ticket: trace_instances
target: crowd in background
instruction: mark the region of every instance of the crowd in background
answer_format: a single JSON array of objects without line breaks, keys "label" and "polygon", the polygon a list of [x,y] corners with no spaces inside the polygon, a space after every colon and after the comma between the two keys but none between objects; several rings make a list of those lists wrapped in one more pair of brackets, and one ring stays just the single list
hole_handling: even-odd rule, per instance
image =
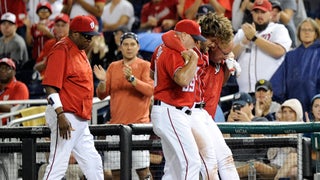
[{"label": "crowd in background", "polygon": [[[174,29],[177,22],[182,19],[189,19],[196,20],[202,15],[210,11],[224,15],[232,22],[234,37],[232,50],[235,59],[240,65],[242,70],[240,75],[231,75],[222,90],[221,95],[235,94],[232,103],[224,102],[220,104],[222,115],[217,112],[214,120],[231,122],[240,121],[244,122],[257,121],[282,121],[286,120],[299,121],[320,121],[320,107],[318,102],[320,91],[320,80],[318,75],[320,68],[319,58],[320,48],[319,42],[320,30],[320,0],[270,0],[270,6],[267,0],[136,0],[17,0],[0,0],[1,31],[0,36],[0,73],[8,72],[8,76],[1,76],[0,93],[1,100],[14,100],[2,95],[11,80],[22,82],[27,86],[29,94],[23,84],[24,99],[33,98],[45,98],[45,93],[41,84],[46,66],[46,58],[54,44],[68,35],[70,21],[77,15],[88,15],[93,19],[96,30],[100,35],[92,38],[90,46],[85,49],[92,68],[96,65],[106,70],[111,63],[124,58],[121,51],[122,35],[129,32],[140,34],[150,33],[149,41],[158,41],[160,34]],[[136,57],[149,61],[152,53],[141,48]],[[10,106],[0,106],[0,112],[10,112]],[[96,89],[101,80],[94,76],[94,84]],[[252,9],[256,3],[262,8]],[[144,42],[140,40],[140,48]],[[290,118],[290,112],[295,116]]]},{"label": "crowd in background", "polygon": [[[76,15],[90,15],[95,21],[96,28],[102,34],[93,40],[90,46],[86,51],[92,66],[100,63],[106,70],[110,63],[123,58],[119,49],[119,38],[124,32],[150,33],[146,40],[140,42],[141,46],[146,41],[159,41],[157,34],[172,30],[178,21],[186,18],[195,20],[201,15],[211,11],[224,15],[231,20],[235,36],[233,53],[235,54],[235,58],[240,64],[243,70],[240,77],[231,76],[221,93],[222,96],[240,92],[254,93],[254,84],[259,80],[263,79],[270,80],[275,89],[273,100],[281,103],[290,98],[297,98],[302,102],[304,111],[310,111],[310,99],[319,92],[316,83],[311,83],[302,79],[293,81],[289,77],[297,77],[291,74],[299,72],[293,67],[283,67],[296,64],[291,62],[294,59],[301,63],[298,67],[308,64],[316,71],[317,63],[313,61],[317,51],[318,38],[311,37],[312,44],[308,44],[307,55],[301,55],[301,44],[303,45],[302,49],[306,49],[304,34],[308,32],[307,36],[314,31],[316,36],[319,36],[317,29],[320,21],[319,6],[316,1],[302,0],[271,0],[272,8],[267,17],[269,26],[275,24],[274,31],[268,27],[269,34],[265,32],[259,35],[265,27],[255,27],[254,31],[249,30],[254,22],[252,7],[254,0],[231,0],[227,1],[215,0],[204,1],[200,0],[188,0],[184,1],[178,0],[171,1],[165,0],[143,0],[139,1],[115,0],[79,0],[75,1],[65,0],[47,0],[32,1],[24,0],[14,1],[1,0],[1,8],[0,15],[15,15],[1,21],[2,25],[0,47],[0,57],[9,57],[16,63],[16,78],[26,84],[29,90],[30,98],[44,98],[44,93],[40,83],[44,73],[39,65],[44,64],[46,57],[43,53],[47,53],[56,41],[62,37],[58,33],[57,21],[56,16],[67,15],[69,20],[61,21],[67,23]],[[261,36],[267,41],[261,43],[253,44],[248,41],[243,41],[238,45],[239,40],[245,35],[246,39],[251,38],[249,34]],[[149,61],[152,53],[141,48],[139,57]],[[313,88],[307,93],[301,93],[300,88],[291,88],[297,83],[305,83],[302,87]],[[305,22],[311,24],[312,28],[299,28],[299,24],[308,17],[311,19]],[[220,105],[223,112],[229,111],[230,103],[225,103]],[[300,57],[288,56],[294,52],[300,53]],[[302,59],[311,59],[309,64],[299,60]],[[316,82],[318,76],[313,76],[314,82]],[[95,87],[99,83],[95,77]],[[252,49],[257,48],[257,55]],[[306,74],[302,69],[299,73]],[[283,74],[288,72],[288,78]],[[271,38],[266,36],[274,34]],[[311,67],[306,66],[307,71]],[[265,62],[259,59],[266,59]],[[310,75],[314,74],[309,70]]]}]

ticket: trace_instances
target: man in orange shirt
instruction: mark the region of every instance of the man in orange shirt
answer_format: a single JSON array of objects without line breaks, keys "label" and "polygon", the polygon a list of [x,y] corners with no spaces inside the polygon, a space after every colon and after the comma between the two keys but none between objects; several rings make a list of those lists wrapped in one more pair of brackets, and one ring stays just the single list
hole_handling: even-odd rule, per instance
[{"label": "man in orange shirt", "polygon": [[69,158],[72,152],[82,171],[86,177],[86,179],[103,180],[103,170],[101,158],[94,146],[94,142],[92,134],[90,133],[87,121],[91,119],[92,110],[93,88],[93,80],[91,66],[84,50],[89,46],[93,36],[100,34],[94,30],[95,26],[93,20],[88,16],[77,16],[70,22],[70,31],[68,36],[60,40],[52,49],[48,56],[47,65],[44,77],[42,84],[44,85],[47,94],[48,104],[45,117],[48,125],[51,131],[51,141],[49,163],[46,169],[44,179],[51,180],[62,179],[67,169]]},{"label": "man in orange shirt", "polygon": [[[109,66],[106,73],[101,65],[94,67],[94,72],[96,76],[100,81],[97,88],[97,96],[101,99],[103,99],[110,94],[111,121],[110,119],[110,124],[122,124],[145,123],[150,123],[149,112],[150,101],[153,94],[153,81],[150,77],[150,63],[137,57],[138,52],[140,48],[137,35],[131,32],[127,32],[121,36],[120,41],[121,50],[123,55],[123,59],[112,63]],[[141,180],[147,177],[152,175],[149,170],[149,151],[133,151],[132,160],[132,168],[136,170]],[[108,162],[114,179],[119,179],[120,175],[120,154],[117,152],[107,152],[105,162]],[[143,135],[132,136],[134,140],[142,139],[146,140],[150,138]],[[117,136],[111,137],[107,136],[107,140],[116,140]]]},{"label": "man in orange shirt", "polygon": [[[15,76],[16,72],[16,68],[15,64],[13,60],[8,58],[4,58],[0,59],[0,101],[13,100],[22,100],[29,99],[29,92],[27,86],[22,82],[16,80]],[[0,112],[10,112],[11,109],[13,105],[0,105]],[[7,119],[5,118],[6,119],[2,119],[2,125],[6,125],[7,123]]]}]

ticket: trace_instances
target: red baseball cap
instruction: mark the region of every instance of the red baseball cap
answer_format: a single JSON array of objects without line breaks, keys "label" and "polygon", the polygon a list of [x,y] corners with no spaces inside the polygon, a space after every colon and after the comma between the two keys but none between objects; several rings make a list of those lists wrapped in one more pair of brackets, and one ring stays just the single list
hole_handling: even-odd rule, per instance
[{"label": "red baseball cap", "polygon": [[38,11],[43,8],[45,8],[49,10],[50,14],[52,14],[52,8],[50,3],[46,2],[42,2],[38,3],[36,10],[37,15],[38,13]]},{"label": "red baseball cap", "polygon": [[268,1],[270,0],[255,0],[252,10],[258,9],[264,11],[264,12],[268,11],[272,11],[272,4]]},{"label": "red baseball cap", "polygon": [[204,42],[205,40],[206,42],[206,38],[201,35],[201,28],[199,24],[195,21],[187,19],[182,19],[184,20],[180,20],[176,25],[174,30],[180,32],[184,32],[191,35],[194,39]]},{"label": "red baseball cap", "polygon": [[59,21],[62,21],[66,23],[70,23],[70,20],[68,15],[63,13],[61,13],[57,15],[54,20],[55,23]]},{"label": "red baseball cap", "polygon": [[3,58],[1,59],[0,60],[0,64],[3,63],[7,64],[9,66],[15,70],[16,68],[15,64],[13,60],[9,58]]},{"label": "red baseball cap", "polygon": [[91,35],[99,35],[99,31],[98,33],[95,29],[95,24],[93,20],[89,16],[81,15],[80,15],[73,18],[70,24],[70,30],[74,32],[80,32],[84,34]]}]

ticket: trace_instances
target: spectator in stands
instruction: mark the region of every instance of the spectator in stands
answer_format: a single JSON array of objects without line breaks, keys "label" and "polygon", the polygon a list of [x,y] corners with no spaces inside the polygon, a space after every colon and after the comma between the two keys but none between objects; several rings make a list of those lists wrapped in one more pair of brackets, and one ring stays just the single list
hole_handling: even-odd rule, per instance
[{"label": "spectator in stands", "polygon": [[[234,94],[234,95],[230,112],[227,119],[227,122],[242,123],[248,123],[255,122],[268,121],[266,118],[262,117],[255,117],[252,112],[254,105],[252,97],[248,93],[242,92],[241,92]],[[259,149],[245,149],[239,148],[241,149],[233,149],[232,151],[234,156],[235,162],[240,179],[248,175],[247,171],[242,174],[240,170],[239,172],[239,167],[242,167],[243,164],[247,164],[247,161],[251,159],[256,159],[264,156],[266,152]],[[225,137],[260,137],[264,135],[259,134],[250,134],[238,133],[236,134],[224,134]]]},{"label": "spectator in stands", "polygon": [[106,0],[63,0],[63,7],[61,11],[61,12],[69,15],[71,19],[78,15],[92,15],[96,17],[99,22],[103,11],[104,5],[105,7]]},{"label": "spectator in stands", "polygon": [[[16,72],[16,68],[15,64],[13,60],[8,58],[2,58],[0,61],[0,101],[13,100],[22,100],[29,99],[29,92],[27,86],[23,83],[17,80],[16,80],[15,76]],[[10,112],[13,105],[0,105],[0,112]],[[2,119],[2,125],[6,125],[7,123],[7,119]]]},{"label": "spectator in stands", "polygon": [[271,20],[271,21],[275,23],[279,23],[280,21],[280,15],[282,10],[281,3],[279,1],[275,0],[271,0],[270,2],[272,5]]},{"label": "spectator in stands", "polygon": [[319,93],[319,89],[320,65],[318,56],[320,52],[320,43],[319,39],[320,31],[318,26],[316,22],[310,18],[306,18],[298,27],[297,36],[302,45],[293,50],[287,53],[284,61],[279,68],[275,73],[270,81],[272,83],[274,92],[274,100],[281,102],[287,99],[293,98],[297,98],[301,102],[304,111],[310,112],[310,101],[315,94]]},{"label": "spectator in stands", "polygon": [[[297,175],[297,155],[296,148],[290,147],[277,147],[273,148],[269,148],[267,152],[267,158],[271,162],[267,164],[263,162],[259,161],[255,161],[254,164],[258,175],[262,178],[273,178],[276,180],[280,178],[286,178],[290,177],[295,179]],[[296,122],[302,121],[303,117],[303,113],[301,103],[296,99],[289,99],[282,104],[280,108],[279,117],[276,121],[289,122]],[[240,178],[246,177],[248,174],[249,165],[246,164],[238,167],[237,168]]]},{"label": "spectator in stands", "polygon": [[123,26],[122,26],[113,31],[113,38],[111,42],[108,45],[109,50],[106,56],[107,56],[107,64],[106,68],[114,61],[119,60],[123,58],[121,51],[120,40],[121,36],[125,33],[130,31],[129,30],[127,27]]},{"label": "spectator in stands", "polygon": [[48,40],[44,45],[42,50],[39,55],[33,68],[34,70],[32,77],[32,81],[31,81],[27,84],[30,92],[30,97],[33,98],[45,98],[45,93],[41,84],[45,71],[47,63],[47,56],[48,56],[50,52],[52,47],[62,38],[67,36],[69,31],[69,22],[70,24],[69,16],[65,14],[61,13],[54,19],[53,33],[55,37]]},{"label": "spectator in stands", "polygon": [[9,12],[15,15],[16,19],[16,27],[17,25],[16,33],[19,34],[24,40],[26,37],[26,28],[25,21],[28,21],[28,16],[27,12],[26,3],[30,0],[0,0],[0,14],[1,16]]},{"label": "spectator in stands", "polygon": [[[52,13],[48,19],[54,21],[55,17],[60,14],[63,7],[63,0],[45,0],[49,3],[50,3],[52,9]],[[28,14],[29,19],[32,24],[38,22],[39,20],[39,19],[38,15],[34,13],[36,10],[37,4],[38,6],[39,1],[32,1],[28,0],[27,4],[28,10],[27,8]],[[39,2],[44,2],[42,0]]]},{"label": "spectator in stands", "polygon": [[63,0],[47,0],[47,3],[48,1],[51,5],[52,9],[52,13],[49,18],[49,19],[54,21],[57,15],[58,16],[60,14],[63,7]]},{"label": "spectator in stands", "polygon": [[251,13],[254,1],[255,0],[235,0],[233,1],[232,10],[232,23],[233,29],[236,33],[237,32],[239,28],[240,30],[243,23],[247,23],[251,24],[253,22],[252,15]]},{"label": "spectator in stands", "polygon": [[[150,123],[149,108],[153,91],[153,81],[150,77],[150,63],[137,57],[139,46],[138,36],[130,31],[121,36],[120,43],[123,59],[115,62],[111,63],[106,72],[101,65],[94,67],[94,73],[100,81],[97,88],[97,95],[101,100],[110,95],[110,99],[111,117],[110,124],[122,124],[145,123]],[[140,179],[145,179],[151,175],[149,168],[150,160],[149,151],[134,151],[132,156],[133,160],[132,168],[135,169]],[[120,152],[107,152],[105,155],[106,159],[105,160],[106,166],[112,170],[112,176],[116,179],[120,179]],[[147,140],[149,137],[142,135],[133,136],[134,140],[143,139]],[[118,140],[118,136],[107,136],[107,140],[116,141]]]},{"label": "spectator in stands", "polygon": [[316,122],[320,121],[320,94],[318,94],[314,96],[311,100],[311,112],[310,114],[306,114],[306,121],[309,122]]},{"label": "spectator in stands", "polygon": [[251,11],[252,13],[254,24],[244,23],[241,29],[239,29],[234,38],[234,46],[233,50],[235,57],[238,61],[242,69],[242,73],[237,79],[240,92],[244,92],[253,93],[255,90],[255,83],[261,79],[269,80],[281,64],[284,58],[285,53],[289,50],[292,42],[286,28],[282,25],[271,22],[271,18],[272,4],[267,0],[256,0]]},{"label": "spectator in stands", "polygon": [[297,11],[297,1],[295,0],[279,0],[280,4],[281,4],[282,10],[280,13],[280,22],[285,25],[289,25],[294,32],[296,32],[296,28],[294,22],[294,16]]},{"label": "spectator in stands", "polygon": [[101,17],[102,21],[102,31],[104,32],[104,36],[106,44],[111,44],[112,41],[114,37],[113,36],[113,32],[117,29],[123,26],[127,28],[130,31],[135,20],[134,13],[133,5],[129,1],[125,0],[110,0],[105,6]]},{"label": "spectator in stands", "polygon": [[[278,169],[276,175],[274,179],[278,180],[279,178],[290,177],[290,179],[296,179],[298,174],[297,167],[297,155],[296,148],[288,147],[283,147],[281,148],[269,148],[267,153],[270,164],[276,165],[277,169]],[[281,113],[280,117],[277,121],[288,122],[299,122],[303,121],[303,111],[302,106],[299,100],[297,99],[287,99],[281,106]],[[289,134],[285,136],[290,136],[290,134]],[[282,136],[284,135],[279,135]]]},{"label": "spectator in stands", "polygon": [[[311,111],[308,115],[308,113],[305,113],[306,117],[306,122],[320,122],[320,94],[316,94],[311,100]],[[317,165],[317,154],[318,152],[313,149],[312,149],[311,153],[312,164],[311,162],[312,168],[312,172],[315,173],[316,173]],[[311,138],[312,138],[313,134],[312,136],[313,133],[306,133],[305,136]]]},{"label": "spectator in stands", "polygon": [[202,16],[210,12],[215,12],[213,8],[210,4],[202,4],[204,5],[200,5],[197,12],[196,16],[196,20],[197,20]]},{"label": "spectator in stands", "polygon": [[231,107],[230,112],[227,119],[228,122],[239,122],[237,121],[244,122],[251,122],[251,121],[254,117],[254,115],[252,113],[254,106],[252,97],[247,93],[243,92],[235,93],[232,104],[232,109]]},{"label": "spectator in stands", "polygon": [[255,105],[254,110],[256,118],[257,117],[264,117],[270,121],[272,121],[276,120],[276,111],[277,113],[280,107],[280,104],[274,101],[272,101],[273,93],[272,86],[270,82],[266,80],[262,79],[258,81],[257,80],[255,87]]},{"label": "spectator in stands", "polygon": [[[163,170],[164,170],[165,159],[163,154],[162,150],[150,150],[150,170],[152,174],[153,180],[160,180],[164,174]],[[160,139],[157,135],[153,134],[150,135],[150,140],[160,140]]]},{"label": "spectator in stands", "polygon": [[103,31],[113,31],[122,26],[126,26],[130,31],[135,20],[134,17],[134,10],[132,5],[129,1],[125,0],[111,0],[110,2],[105,5],[101,18],[102,18],[102,26]]},{"label": "spectator in stands", "polygon": [[298,122],[303,120],[303,113],[302,106],[299,100],[294,98],[286,100],[282,105],[281,103],[280,112],[280,116],[277,117],[280,117],[276,120],[281,121],[294,121]]},{"label": "spectator in stands", "polygon": [[99,64],[103,66],[105,69],[106,65],[106,54],[108,51],[108,47],[105,43],[104,39],[103,34],[98,35],[100,36],[95,36],[92,40],[92,41],[90,45],[86,51],[88,56],[88,58],[91,63],[92,67],[97,64]]},{"label": "spectator in stands", "polygon": [[39,17],[39,22],[36,23],[31,25],[32,24],[27,24],[27,26],[26,41],[28,46],[32,47],[32,60],[36,61],[39,55],[42,50],[44,45],[49,39],[54,38],[54,34],[52,33],[53,23],[53,22],[49,20],[49,17],[52,13],[52,11],[50,3],[46,2],[40,2],[37,6],[36,13]]},{"label": "spectator in stands", "polygon": [[9,12],[2,15],[1,18],[0,24],[1,28],[1,32],[3,35],[0,39],[0,58],[4,57],[11,58],[15,63],[17,72],[22,68],[23,64],[25,64],[28,60],[28,53],[26,45],[24,40],[21,36],[16,33],[17,28],[16,21],[16,16]]},{"label": "spectator in stands", "polygon": [[[229,112],[229,114],[227,118],[227,122],[254,122],[269,121],[264,117],[257,117],[252,113],[254,106],[254,102],[251,96],[247,93],[243,92],[241,92],[234,94],[234,95],[232,103],[232,106]],[[231,134],[232,137],[247,137],[250,135],[244,134]],[[251,135],[254,136],[259,136],[257,135]]]},{"label": "spectator in stands", "polygon": [[[272,17],[271,21],[275,23],[281,23],[280,20],[280,18],[282,10],[281,3],[277,0],[272,0],[270,1],[272,5],[272,11],[271,13]],[[295,38],[296,34],[294,30],[293,30],[291,26],[287,25],[283,25],[287,28],[289,34],[292,41],[292,43],[291,47],[294,48],[296,47],[296,36]]]},{"label": "spectator in stands", "polygon": [[34,69],[41,73],[41,75],[40,79],[42,79],[44,74],[44,71],[46,67],[47,61],[47,57],[52,47],[62,38],[67,36],[69,31],[69,22],[70,24],[69,16],[66,14],[60,13],[62,14],[57,15],[54,21],[53,31],[55,38],[53,38],[49,40],[45,43],[43,48],[38,57],[35,64]]},{"label": "spectator in stands", "polygon": [[[104,37],[102,33],[99,34],[101,35],[92,37],[92,41],[91,41],[89,46],[85,49],[88,59],[90,62],[92,68],[96,65],[100,65],[105,69],[106,69],[107,63],[106,55],[109,50],[108,47],[105,42]],[[98,22],[94,16],[90,15],[88,16],[91,17],[95,23],[95,28],[97,32],[99,28],[99,26]],[[99,80],[94,76],[94,90],[96,93],[96,88],[99,82]]]},{"label": "spectator in stands", "polygon": [[211,5],[217,14],[223,14],[230,19],[231,19],[232,3],[230,0],[185,0],[180,2],[182,2],[183,3],[179,3],[178,10],[178,15],[183,19],[195,19],[199,7],[204,4],[208,4]]},{"label": "spectator in stands", "polygon": [[[302,21],[307,18],[306,11],[305,9],[303,0],[279,0],[279,3],[280,1],[282,7],[282,11],[280,13],[280,21],[282,24],[290,26],[293,30],[296,35],[296,28],[300,23]],[[295,44],[296,47],[299,44]]]},{"label": "spectator in stands", "polygon": [[294,15],[294,19],[293,17],[295,27],[299,27],[298,26],[302,21],[308,17],[307,14],[305,6],[305,0],[296,0],[297,8],[297,10]]},{"label": "spectator in stands", "polygon": [[178,0],[151,0],[151,1],[145,4],[144,5],[142,9],[140,20],[140,30],[145,31],[149,31],[158,33],[167,31],[173,28],[177,22],[178,20],[177,5],[178,7]]}]

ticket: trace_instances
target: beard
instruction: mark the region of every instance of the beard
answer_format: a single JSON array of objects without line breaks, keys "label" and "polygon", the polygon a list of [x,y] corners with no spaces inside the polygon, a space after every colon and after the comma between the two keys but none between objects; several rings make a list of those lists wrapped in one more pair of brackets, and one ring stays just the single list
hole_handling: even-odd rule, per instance
[{"label": "beard", "polygon": [[0,79],[0,83],[2,84],[6,84],[10,82],[12,80],[10,78],[6,78],[4,79]]},{"label": "beard", "polygon": [[261,24],[254,23],[256,28],[256,31],[260,32],[261,31],[265,30],[267,27],[269,23],[270,22],[265,22],[267,23]]}]

